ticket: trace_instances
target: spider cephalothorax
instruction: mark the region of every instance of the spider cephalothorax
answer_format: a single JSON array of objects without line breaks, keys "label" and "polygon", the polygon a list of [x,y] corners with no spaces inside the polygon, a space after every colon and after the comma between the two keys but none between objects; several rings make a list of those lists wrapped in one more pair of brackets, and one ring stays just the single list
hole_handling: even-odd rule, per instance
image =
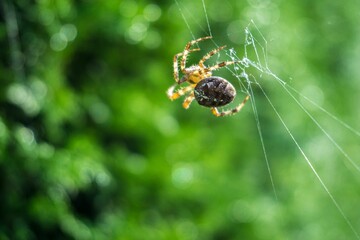
[{"label": "spider cephalothorax", "polygon": [[[200,50],[199,48],[193,49],[189,49],[195,43],[212,38],[208,36],[191,41],[186,45],[184,51],[175,55],[173,60],[174,76],[176,83],[168,89],[167,94],[170,99],[174,100],[183,95],[188,94],[183,103],[183,106],[186,110],[190,105],[194,98],[200,105],[211,108],[212,113],[216,116],[223,116],[235,114],[240,111],[250,96],[247,96],[238,106],[233,109],[219,112],[218,107],[224,106],[232,102],[236,95],[236,91],[232,84],[225,79],[217,76],[212,76],[212,71],[237,62],[231,61],[225,61],[210,67],[205,67],[204,62],[212,56],[222,50],[225,46],[220,47],[209,52],[200,60],[198,64],[186,68],[185,64],[189,53]],[[182,78],[179,80],[178,63],[178,57],[182,57],[180,64],[180,69],[183,74]],[[175,90],[176,86],[185,82],[189,82],[189,85],[176,91]]]}]

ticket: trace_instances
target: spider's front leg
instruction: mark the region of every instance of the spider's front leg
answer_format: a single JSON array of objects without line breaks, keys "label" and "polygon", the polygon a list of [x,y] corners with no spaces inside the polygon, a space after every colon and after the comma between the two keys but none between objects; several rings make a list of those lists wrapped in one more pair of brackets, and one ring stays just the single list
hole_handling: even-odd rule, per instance
[{"label": "spider's front leg", "polygon": [[187,57],[190,52],[195,51],[195,49],[191,50],[190,49],[191,46],[196,43],[205,40],[213,38],[211,37],[213,36],[209,36],[205,37],[199,38],[195,40],[193,40],[187,43],[183,52],[183,56],[182,58],[180,67],[182,72],[184,72],[186,67],[185,64],[186,66]]},{"label": "spider's front leg", "polygon": [[207,71],[205,72],[210,72],[223,67],[237,63],[240,63],[237,61],[223,61],[225,62],[221,62],[215,65],[205,69]]},{"label": "spider's front leg", "polygon": [[243,101],[242,103],[241,103],[236,107],[230,110],[222,111],[220,113],[216,107],[212,107],[211,110],[214,115],[218,117],[232,115],[238,112],[243,108],[245,104],[248,100],[250,97],[248,94]]},{"label": "spider's front leg", "polygon": [[[174,78],[177,83],[180,83],[179,74],[179,69],[178,71],[179,67],[178,58],[184,55],[185,53],[183,52],[181,53],[179,53],[174,56],[173,61],[173,65],[174,73],[173,71]],[[195,48],[197,49],[188,50],[188,54],[189,53],[197,51],[200,51],[200,48]],[[185,73],[185,65],[180,67],[182,72]]]},{"label": "spider's front leg", "polygon": [[217,53],[219,52],[227,46],[222,46],[218,48],[211,51],[207,54],[200,60],[198,65],[202,68],[205,68],[204,63],[207,60],[212,56]]}]

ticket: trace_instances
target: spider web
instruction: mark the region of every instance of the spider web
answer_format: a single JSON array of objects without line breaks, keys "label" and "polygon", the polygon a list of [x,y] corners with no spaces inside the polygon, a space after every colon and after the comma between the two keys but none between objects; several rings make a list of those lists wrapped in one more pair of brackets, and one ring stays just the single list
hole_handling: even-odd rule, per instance
[{"label": "spider web", "polygon": [[[314,166],[313,161],[308,155],[293,133],[290,129],[286,121],[263,86],[263,79],[270,79],[272,84],[278,84],[285,93],[311,121],[323,134],[333,146],[343,157],[342,159],[352,167],[358,174],[360,171],[360,167],[335,139],[304,105],[306,103],[311,105],[325,114],[341,126],[360,138],[360,132],[355,129],[305,95],[296,89],[272,72],[268,63],[267,48],[268,42],[252,19],[243,31],[244,35],[244,44],[242,52],[244,54],[239,54],[235,48],[230,48],[226,53],[227,58],[237,62],[234,66],[226,66],[227,70],[238,80],[239,87],[241,92],[251,96],[251,104],[262,149],[262,150],[273,191],[277,200],[278,196],[272,174],[270,163],[257,108],[256,101],[257,96],[253,93],[255,88],[260,90],[283,127],[298,151],[311,170],[318,182],[321,186],[356,238],[360,240],[360,235],[338,201]],[[189,22],[191,22],[199,27],[204,32],[208,35],[213,36],[213,33],[207,11],[207,7],[204,0],[200,0],[202,5],[203,13],[206,23],[205,29],[202,24],[197,21],[192,12],[188,9],[178,0],[174,0],[187,28],[194,39],[196,38]],[[220,46],[213,40],[214,46]]]},{"label": "spider web", "polygon": [[[251,23],[262,38],[263,41],[266,45],[264,46],[255,38],[249,28],[249,26],[244,29],[246,38],[245,43],[244,57],[240,59],[234,49],[230,50],[228,55],[232,60],[240,62],[237,65],[241,70],[239,75],[237,70],[233,75],[239,80],[240,84],[253,99],[252,105],[265,158],[271,180],[272,185],[276,194],[269,163],[265,147],[255,101],[255,96],[252,87],[254,84],[259,88],[265,97],[298,150],[299,150],[304,159],[335,206],[344,219],[359,240],[360,236],[351,222],[317,171],[307,155],[293,134],[275,106],[262,86],[255,76],[247,73],[248,68],[253,67],[262,74],[268,75],[278,82],[289,95],[298,105],[302,111],[304,111],[331,142],[334,145],[356,170],[360,172],[360,167],[344,150],[334,139],[300,102],[296,98],[290,91],[289,89],[293,90],[301,96],[305,98],[304,96],[287,84],[269,69],[267,61],[267,51],[266,49],[267,41],[252,20]],[[254,52],[257,59],[251,61],[248,57],[248,48],[250,47]],[[339,123],[349,129],[353,129],[341,120]],[[322,108],[320,108],[334,118],[334,116]],[[308,100],[315,104],[315,103],[308,98],[306,98]],[[354,133],[359,134],[356,130]],[[261,59],[261,54],[263,58]]]}]

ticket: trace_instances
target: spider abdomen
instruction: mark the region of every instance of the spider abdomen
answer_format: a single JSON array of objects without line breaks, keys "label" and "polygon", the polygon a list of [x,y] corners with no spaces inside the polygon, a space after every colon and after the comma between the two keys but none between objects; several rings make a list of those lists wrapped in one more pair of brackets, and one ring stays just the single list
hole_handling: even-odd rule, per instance
[{"label": "spider abdomen", "polygon": [[217,76],[212,76],[214,77],[209,77],[202,80],[197,84],[194,90],[195,98],[198,103],[203,106],[210,107],[218,107],[226,105],[233,101],[236,95],[236,91],[232,84],[225,79]]}]

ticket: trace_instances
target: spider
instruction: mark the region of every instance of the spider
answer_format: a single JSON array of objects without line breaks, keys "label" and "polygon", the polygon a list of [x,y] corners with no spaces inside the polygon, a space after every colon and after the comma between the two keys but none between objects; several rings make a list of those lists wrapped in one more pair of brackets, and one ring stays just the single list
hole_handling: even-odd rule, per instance
[{"label": "spider", "polygon": [[[250,97],[248,94],[245,98],[238,106],[232,109],[223,111],[219,111],[217,107],[225,106],[233,101],[236,95],[236,90],[230,82],[223,78],[216,76],[212,76],[212,71],[236,63],[235,61],[225,61],[210,67],[206,67],[203,63],[215,54],[219,52],[227,46],[222,46],[211,51],[202,57],[198,64],[188,67],[185,66],[188,55],[192,52],[200,51],[200,48],[190,49],[195,43],[212,38],[211,36],[207,36],[188,42],[185,47],[184,51],[175,55],[173,60],[174,76],[176,83],[167,90],[167,95],[172,101],[186,94],[187,95],[183,103],[183,108],[188,109],[194,98],[198,103],[200,105],[211,108],[211,112],[216,116],[226,116],[234,114],[240,111]],[[175,91],[175,87],[187,81],[190,85]],[[179,80],[179,74],[178,67],[179,69],[178,58],[182,57],[180,64],[180,69],[184,76]]]}]

